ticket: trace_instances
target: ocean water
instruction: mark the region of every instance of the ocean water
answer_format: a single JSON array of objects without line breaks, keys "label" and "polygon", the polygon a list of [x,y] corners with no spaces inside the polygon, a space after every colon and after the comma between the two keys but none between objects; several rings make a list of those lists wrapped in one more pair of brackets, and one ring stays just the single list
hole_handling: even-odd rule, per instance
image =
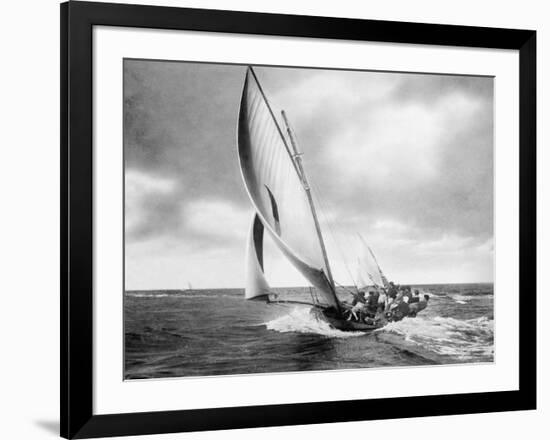
[{"label": "ocean water", "polygon": [[[242,289],[223,289],[180,291],[129,291],[125,293],[124,309],[125,335],[125,379],[134,379],[323,370],[487,362],[492,362],[494,355],[493,310],[493,284],[443,284],[412,286],[431,295],[428,307],[415,318],[407,318],[369,333],[339,331],[312,316],[307,305],[268,305],[262,302],[244,300]],[[284,299],[308,300],[310,294],[307,288],[273,289]],[[350,300],[351,296],[340,289],[338,293],[342,300]]]}]

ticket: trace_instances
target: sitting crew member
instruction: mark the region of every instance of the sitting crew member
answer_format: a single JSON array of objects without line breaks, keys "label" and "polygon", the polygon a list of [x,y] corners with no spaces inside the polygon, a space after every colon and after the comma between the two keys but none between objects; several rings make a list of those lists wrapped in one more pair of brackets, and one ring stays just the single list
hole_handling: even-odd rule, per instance
[{"label": "sitting crew member", "polygon": [[415,289],[414,291],[414,295],[410,298],[409,303],[410,304],[417,303],[421,300],[420,299],[419,293],[420,293],[418,289]]},{"label": "sitting crew member", "polygon": [[392,321],[399,321],[401,320],[408,315],[410,311],[410,307],[408,303],[409,299],[407,296],[403,296],[402,300],[393,310],[391,315]]},{"label": "sitting crew member", "polygon": [[358,293],[353,295],[354,296],[353,300],[351,304],[353,306],[358,305],[356,304],[361,303],[365,304],[366,303],[365,292],[363,291],[358,291]]},{"label": "sitting crew member", "polygon": [[409,302],[412,296],[411,287],[409,286],[403,286],[403,294],[404,296],[409,298]]},{"label": "sitting crew member", "polygon": [[348,321],[353,318],[358,321],[362,319],[362,315],[366,306],[365,292],[360,290],[356,296],[355,294],[352,302],[352,306],[353,306],[350,310],[350,315],[349,313]]},{"label": "sitting crew member", "polygon": [[418,314],[417,313],[425,309],[427,306],[429,299],[429,295],[425,294],[424,297],[417,302],[410,305],[409,312],[409,316],[414,317]]},{"label": "sitting crew member", "polygon": [[388,297],[384,289],[381,289],[381,291],[378,297],[377,306],[377,313],[384,312],[386,309],[388,298]]},{"label": "sitting crew member", "polygon": [[393,298],[388,295],[387,298],[386,303],[385,312],[389,312],[390,308],[391,308],[393,303],[394,303],[394,298]]},{"label": "sitting crew member", "polygon": [[394,283],[393,282],[389,282],[388,289],[388,297],[395,299],[398,290]]},{"label": "sitting crew member", "polygon": [[378,304],[378,296],[373,290],[369,290],[369,295],[366,302],[366,309],[369,314],[373,316],[375,315],[377,310]]},{"label": "sitting crew member", "polygon": [[397,293],[397,294],[390,307],[390,311],[397,307],[403,300],[404,296],[404,292],[400,287],[400,289]]}]

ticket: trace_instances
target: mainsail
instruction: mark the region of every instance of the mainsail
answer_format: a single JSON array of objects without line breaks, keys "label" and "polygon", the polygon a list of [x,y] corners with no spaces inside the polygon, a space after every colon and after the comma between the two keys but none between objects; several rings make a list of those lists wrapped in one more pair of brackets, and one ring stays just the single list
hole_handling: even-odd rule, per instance
[{"label": "mainsail", "polygon": [[261,222],[278,247],[288,259],[311,284],[318,289],[325,301],[339,310],[340,305],[335,293],[334,287],[327,276],[330,272],[326,262],[310,204],[304,186],[304,181],[270,106],[252,69],[248,68],[242,95],[238,125],[238,145],[241,170],[245,186]]},{"label": "mainsail", "polygon": [[368,286],[387,287],[388,282],[381,269],[370,247],[366,243],[363,238],[359,235],[361,250],[358,260],[357,270],[358,288],[364,288]]}]

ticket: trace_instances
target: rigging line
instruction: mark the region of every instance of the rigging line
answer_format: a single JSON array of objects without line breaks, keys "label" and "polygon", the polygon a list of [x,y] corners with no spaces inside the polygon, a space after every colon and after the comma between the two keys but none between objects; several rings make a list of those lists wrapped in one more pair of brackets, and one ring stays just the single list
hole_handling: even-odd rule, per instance
[{"label": "rigging line", "polygon": [[[345,245],[349,250],[354,249],[356,250],[356,244],[353,240],[351,235],[349,234],[343,234],[343,240],[346,242]],[[359,284],[359,276],[357,273],[357,276],[352,275],[352,278],[354,281],[356,289],[357,289],[357,285]]]},{"label": "rigging line", "polygon": [[[345,253],[344,253],[340,244],[336,237],[335,227],[328,218],[326,212],[328,211],[326,207],[327,205],[322,198],[320,193],[317,189],[317,186],[314,181],[314,185],[312,187],[316,200],[320,207],[320,212],[324,219],[324,221],[327,226],[332,240],[341,257],[347,272],[355,288],[357,289],[357,283],[353,274],[348,264]],[[346,246],[350,249],[353,249],[347,242]],[[343,238],[347,241],[348,237],[344,234]],[[333,222],[335,225],[336,221]]]},{"label": "rigging line", "polygon": [[[302,153],[299,153],[296,147],[298,139],[283,111],[281,113],[286,126],[287,126],[287,132],[291,146],[292,146],[295,154],[292,159],[297,169],[299,169],[302,176],[305,190],[311,205],[313,215],[324,259],[327,272],[328,278],[334,289],[333,296],[334,294],[337,304],[338,300],[334,286],[334,281],[331,272],[327,253],[320,226],[317,219],[314,207],[313,196],[316,196],[317,201],[320,205],[321,200],[315,187],[311,191],[311,186],[308,182],[302,167],[301,158]],[[345,259],[340,248],[339,250],[342,255],[344,263],[353,283],[356,283],[350,272]],[[334,235],[331,229],[330,223],[326,220],[326,216],[321,208],[321,214],[324,216],[330,232]],[[338,242],[333,238],[338,249]],[[285,146],[287,145],[285,141]]]},{"label": "rigging line", "polygon": [[336,240],[336,235],[330,222],[327,217],[326,212],[325,204],[322,200],[319,193],[314,185],[313,188],[314,194],[320,207],[320,211],[326,223],[329,230],[329,234],[334,242],[335,246],[339,252],[347,272],[357,291],[357,284],[355,278],[352,273],[349,267],[347,262],[346,257],[337,239]]},{"label": "rigging line", "polygon": [[290,125],[284,111],[280,111],[287,129],[289,140],[295,155],[292,159],[295,165],[300,172],[302,179],[302,185],[306,194],[306,197],[310,207],[315,227],[324,262],[324,270],[326,270],[326,275],[323,270],[322,274],[327,278],[335,304],[338,313],[341,313],[338,298],[334,286],[334,282],[323,236],[316,210],[312,192],[305,173],[301,158],[301,154],[299,154],[297,146],[297,141],[293,133]]},{"label": "rigging line", "polygon": [[342,249],[336,237],[336,234],[333,227],[326,214],[326,207],[325,209],[326,204],[322,200],[320,195],[318,191],[314,188],[316,199],[317,197],[318,202],[321,207],[321,212],[324,218],[326,224],[329,230],[329,234],[331,237],[341,257],[347,272],[351,280],[356,288],[357,288],[355,280],[353,275],[348,265],[345,254]]},{"label": "rigging line", "polygon": [[[313,196],[316,198],[316,201],[319,206],[319,210],[324,218],[327,225],[329,229],[329,235],[332,234],[332,239],[335,243],[338,249],[338,244],[330,225],[325,214],[326,208],[323,207],[322,201],[317,190],[315,185],[308,184],[308,187]],[[299,139],[296,133],[292,128],[288,120],[285,117],[285,121],[289,129],[288,134],[290,137],[290,130],[292,130],[292,135],[296,144],[299,144]],[[297,153],[296,156],[302,156],[303,152]],[[345,259],[343,255],[342,256],[343,260],[345,265]],[[297,159],[293,157],[293,161],[296,161]],[[327,269],[329,269],[328,266],[328,260],[327,263]],[[340,249],[338,250],[342,253]],[[353,283],[354,281],[352,276]]]},{"label": "rigging line", "polygon": [[[320,193],[317,189],[317,184],[313,188],[315,195],[321,208],[321,212],[328,227],[331,237],[334,242],[336,247],[341,255],[342,259],[350,277],[355,286],[356,285],[355,278],[351,272],[347,263],[346,256],[341,247],[338,240],[336,238],[336,234],[333,226],[328,218],[326,214],[327,210],[326,208],[326,204],[322,198]],[[348,240],[347,239],[348,237],[344,235],[344,239]]]},{"label": "rigging line", "polygon": [[343,289],[348,293],[349,293],[354,296],[358,295],[356,294],[358,293],[351,291],[353,290],[348,289],[347,286],[345,286],[339,283],[335,282],[335,284],[336,284]]},{"label": "rigging line", "polygon": [[385,287],[385,283],[384,278],[387,282],[387,278],[383,272],[377,259],[371,248],[367,243],[363,236],[359,233],[357,233],[357,234],[362,242],[369,252],[376,266],[376,268],[378,272],[384,287]]},{"label": "rigging line", "polygon": [[[346,248],[350,250],[351,251],[352,249],[356,249],[356,245],[355,243],[351,238],[350,234],[343,234],[343,239],[346,243],[345,244]],[[359,282],[358,275],[353,275],[354,272],[352,270],[352,278],[355,284],[356,289],[358,290],[358,286]]]},{"label": "rigging line", "polygon": [[308,286],[309,288],[309,292],[313,302],[316,303],[317,303],[315,296],[314,298],[313,290],[312,286]]}]

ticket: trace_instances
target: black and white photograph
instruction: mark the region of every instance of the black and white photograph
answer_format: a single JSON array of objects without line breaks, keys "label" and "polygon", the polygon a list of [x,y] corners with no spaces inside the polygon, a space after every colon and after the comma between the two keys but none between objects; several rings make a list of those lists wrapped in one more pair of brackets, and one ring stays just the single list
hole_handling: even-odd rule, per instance
[{"label": "black and white photograph", "polygon": [[207,63],[166,60],[127,59],[123,60],[124,211],[124,380],[138,379],[426,366],[494,362],[494,126],[494,77],[482,76]]},{"label": "black and white photograph", "polygon": [[3,44],[2,209],[2,418],[0,437],[11,440],[108,438],[190,440],[336,440],[366,438],[417,440],[514,439],[548,430],[550,418],[549,349],[550,320],[543,315],[550,306],[550,171],[549,125],[550,20],[545,3],[465,0],[456,5],[430,0],[380,2],[268,0],[33,0],[4,3]]}]

